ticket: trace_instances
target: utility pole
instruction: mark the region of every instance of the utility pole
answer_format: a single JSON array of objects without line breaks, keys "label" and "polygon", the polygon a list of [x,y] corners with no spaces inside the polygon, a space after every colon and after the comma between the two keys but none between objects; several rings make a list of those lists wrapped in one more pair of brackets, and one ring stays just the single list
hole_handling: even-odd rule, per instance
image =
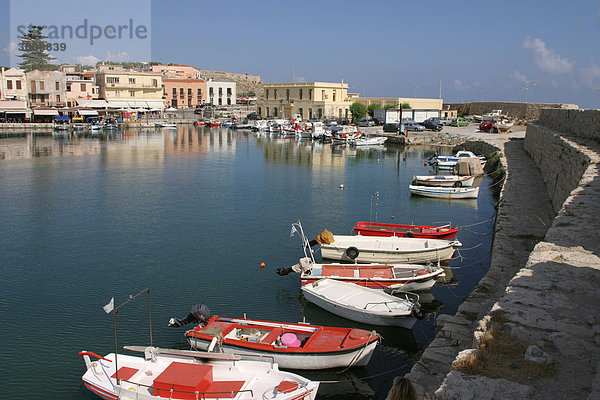
[{"label": "utility pole", "polygon": [[414,98],[416,98],[416,90],[418,87],[419,86],[414,86]]},{"label": "utility pole", "polygon": [[529,80],[531,81],[527,81],[521,85],[524,89],[524,102],[527,103],[527,93],[528,87],[533,86],[535,86],[535,80]]},{"label": "utility pole", "polygon": [[439,99],[442,99],[442,81],[440,78],[439,91]]}]

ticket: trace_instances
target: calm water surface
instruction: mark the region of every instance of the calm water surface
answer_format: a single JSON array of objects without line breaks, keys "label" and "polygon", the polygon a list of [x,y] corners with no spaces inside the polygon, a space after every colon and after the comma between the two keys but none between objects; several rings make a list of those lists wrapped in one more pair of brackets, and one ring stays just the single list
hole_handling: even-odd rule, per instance
[{"label": "calm water surface", "polygon": [[[0,139],[0,226],[2,274],[0,304],[3,343],[0,349],[4,398],[86,399],[92,396],[80,385],[85,366],[78,352],[85,349],[102,354],[113,352],[112,319],[100,308],[114,296],[116,305],[145,288],[150,287],[154,346],[183,347],[183,329],[167,328],[168,318],[185,316],[193,304],[205,303],[216,315],[296,322],[304,318],[311,323],[376,329],[384,338],[368,366],[344,372],[300,372],[313,379],[339,382],[321,384],[318,398],[385,398],[394,377],[408,372],[435,334],[435,320],[439,314],[455,314],[457,307],[488,269],[495,200],[489,190],[489,178],[482,178],[479,200],[449,201],[411,197],[407,188],[414,175],[432,172],[422,162],[436,149],[389,147],[358,149],[262,137],[239,131],[182,127],[175,131],[120,132],[108,137],[58,137],[30,134]],[[274,270],[295,264],[302,255],[299,237],[289,237],[291,223],[300,219],[309,238],[326,228],[338,234],[349,234],[356,221],[376,218],[381,222],[430,224],[448,222],[463,227],[457,237],[464,245],[459,257],[448,264],[451,283],[437,285],[421,299],[430,312],[410,330],[362,325],[325,312],[302,298],[298,275],[278,276]],[[146,301],[142,296],[118,313],[118,345],[148,345],[149,341]]]}]

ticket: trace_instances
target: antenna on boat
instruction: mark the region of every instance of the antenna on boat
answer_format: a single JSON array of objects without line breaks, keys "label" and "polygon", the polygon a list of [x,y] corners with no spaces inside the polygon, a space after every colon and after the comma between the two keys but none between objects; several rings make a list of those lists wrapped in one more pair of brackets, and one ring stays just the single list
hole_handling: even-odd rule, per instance
[{"label": "antenna on boat", "polygon": [[115,359],[115,377],[118,386],[119,383],[118,373],[117,356],[117,347],[116,324],[116,315],[119,309],[130,302],[131,302],[144,293],[148,293],[148,314],[150,337],[150,346],[152,346],[152,327],[151,320],[150,297],[150,288],[146,288],[134,296],[130,295],[128,299],[116,307],[113,308],[114,304],[114,297],[112,298],[110,303],[105,306],[104,310],[108,313],[112,312],[113,318],[113,333],[114,337]]}]

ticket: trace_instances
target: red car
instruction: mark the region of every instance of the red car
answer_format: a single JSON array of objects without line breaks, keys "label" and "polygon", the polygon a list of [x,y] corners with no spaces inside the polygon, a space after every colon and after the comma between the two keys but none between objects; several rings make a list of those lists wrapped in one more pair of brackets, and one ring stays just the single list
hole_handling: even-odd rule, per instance
[{"label": "red car", "polygon": [[497,133],[499,131],[498,130],[495,126],[495,122],[493,121],[482,121],[479,126],[479,130],[485,132]]}]

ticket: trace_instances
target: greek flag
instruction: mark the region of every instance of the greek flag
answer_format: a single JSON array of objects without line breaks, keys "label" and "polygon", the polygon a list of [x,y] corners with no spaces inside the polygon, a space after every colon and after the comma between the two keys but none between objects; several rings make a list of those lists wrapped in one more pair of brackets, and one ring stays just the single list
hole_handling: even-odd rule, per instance
[{"label": "greek flag", "polygon": [[107,314],[113,311],[114,307],[114,298],[115,297],[111,298],[110,302],[104,306],[103,305],[103,309]]}]

